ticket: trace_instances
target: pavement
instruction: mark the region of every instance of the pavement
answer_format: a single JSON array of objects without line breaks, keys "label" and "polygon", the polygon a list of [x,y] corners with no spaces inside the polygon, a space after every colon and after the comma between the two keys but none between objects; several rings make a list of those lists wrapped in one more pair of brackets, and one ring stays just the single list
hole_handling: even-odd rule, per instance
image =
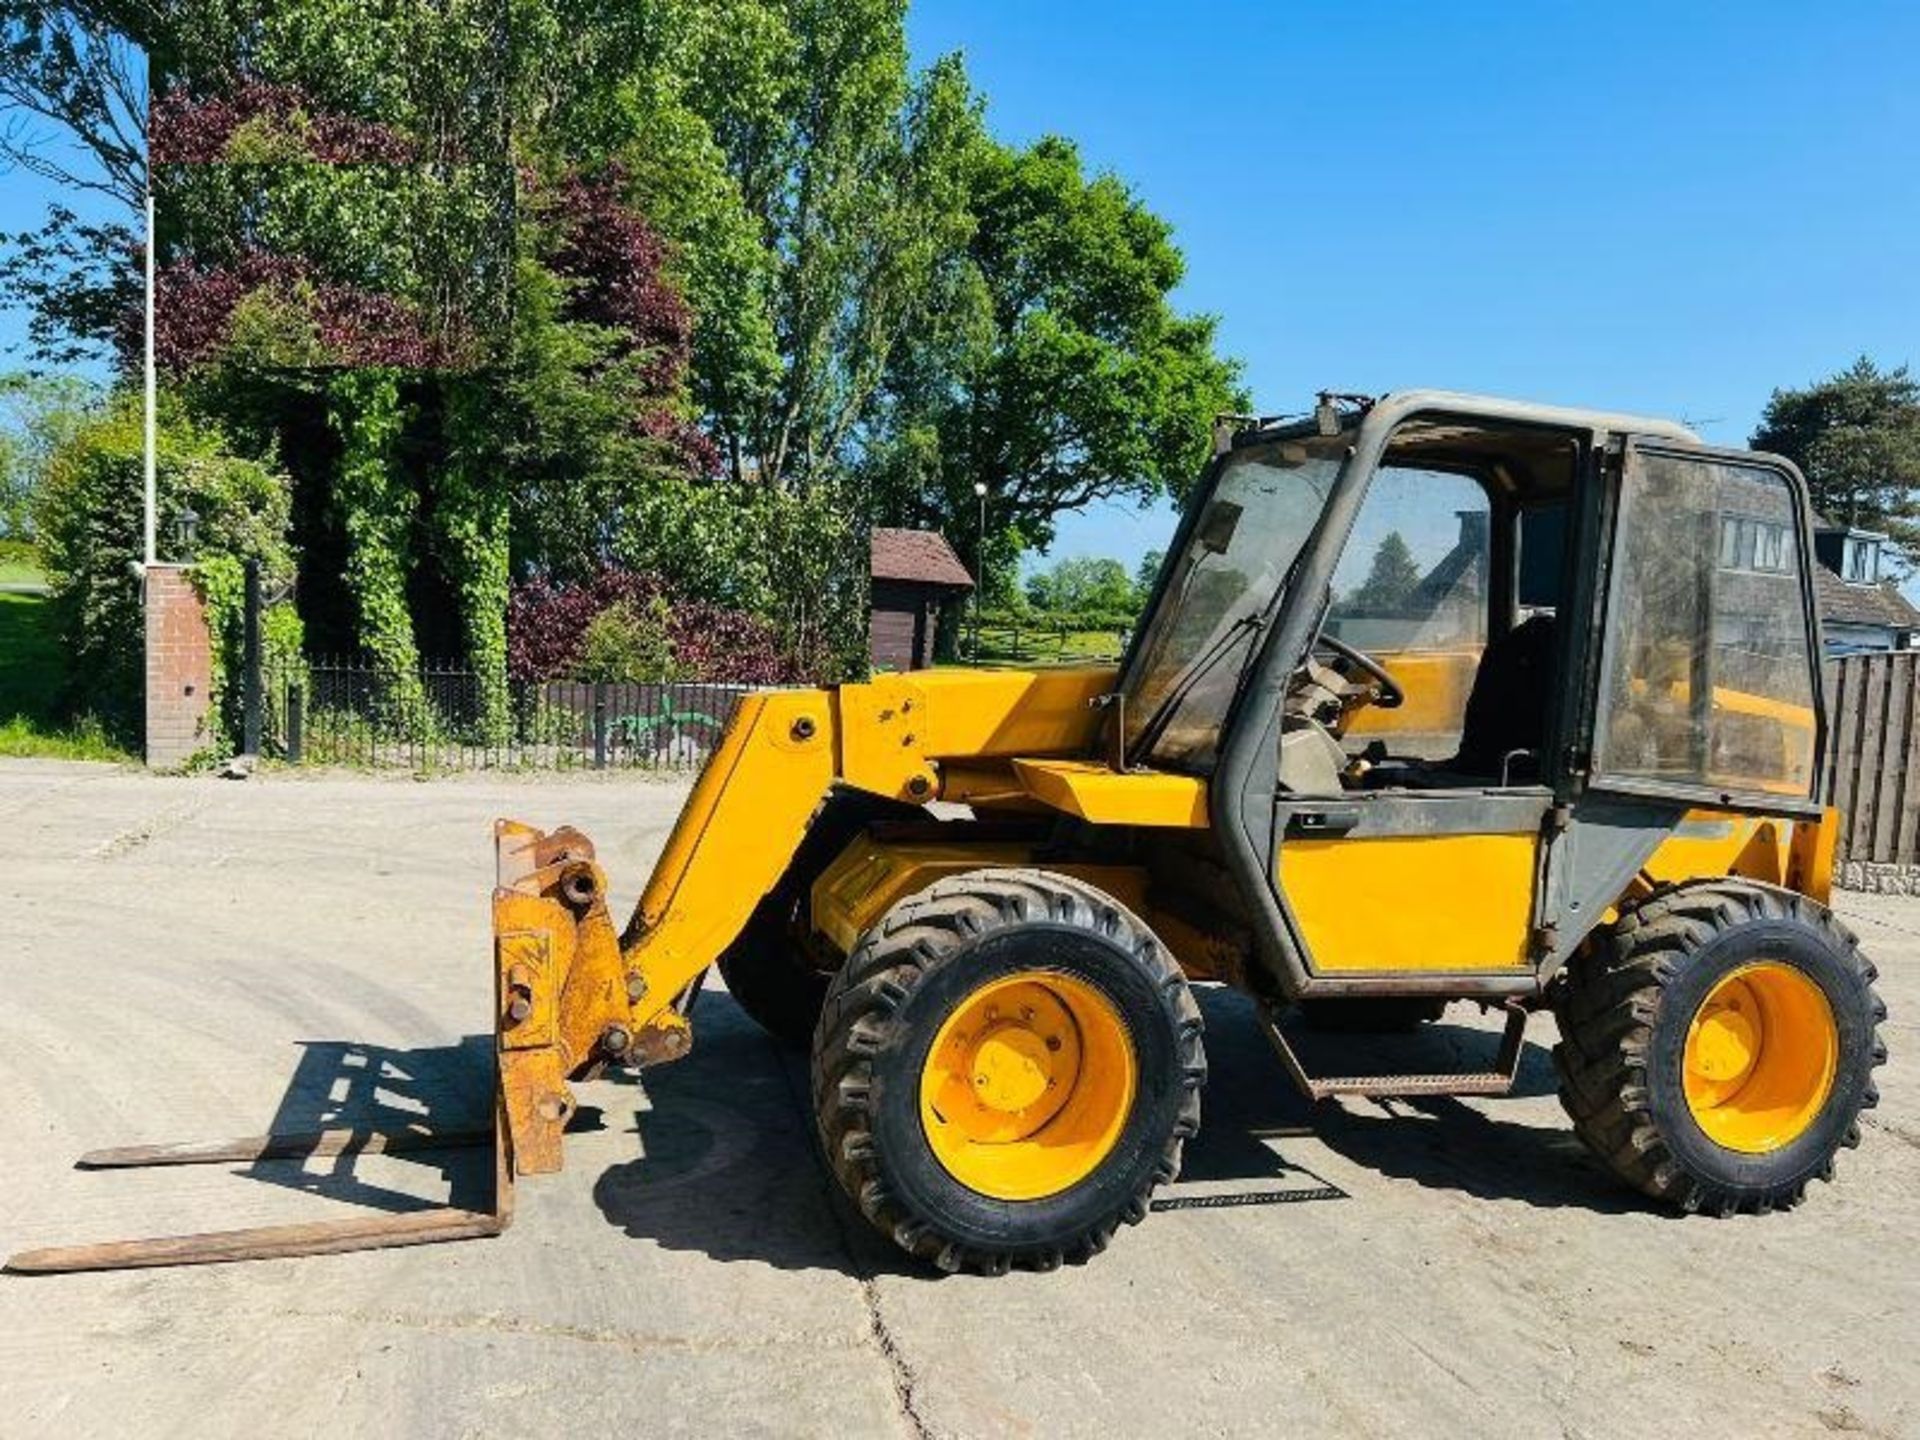
[{"label": "pavement", "polygon": [[[1920,1433],[1920,1042],[1920,900],[1844,895],[1837,904],[1881,967],[1892,1054],[1863,1146],[1796,1212],[1728,1221],[1667,1216],[1615,1185],[1576,1145],[1553,1098],[1550,1019],[1535,1019],[1515,1098],[1308,1105],[1294,1094],[1237,996],[1206,994],[1211,1081],[1175,1209],[1152,1215],[1089,1266],[993,1279],[933,1276],[908,1264],[840,1198],[813,1151],[802,1058],[765,1038],[720,991],[701,1000],[691,1057],[636,1081],[580,1087],[587,1128],[570,1138],[565,1173],[521,1183],[517,1223],[501,1238],[428,1248],[168,1271],[0,1279],[0,1436],[632,1435],[1033,1436],[1227,1435],[1730,1436]],[[644,778],[267,776],[240,783],[45,762],[0,762],[0,1036],[0,1249],[488,1201],[488,1158],[472,1152],[115,1173],[72,1170],[80,1150],[132,1141],[213,1138],[410,1112],[444,1126],[485,1121],[488,1089],[490,821],[576,824],[597,841],[620,910],[632,904],[685,793],[685,783]],[[1401,1055],[1414,1064],[1478,1066],[1494,1042],[1490,1026],[1459,1005]],[[1192,1201],[1263,1194],[1293,1198],[1227,1207]]]}]

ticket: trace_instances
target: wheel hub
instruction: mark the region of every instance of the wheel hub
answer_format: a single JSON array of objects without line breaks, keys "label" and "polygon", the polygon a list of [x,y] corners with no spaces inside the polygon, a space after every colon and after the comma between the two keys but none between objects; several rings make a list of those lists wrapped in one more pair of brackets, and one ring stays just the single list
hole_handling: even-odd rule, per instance
[{"label": "wheel hub", "polygon": [[1091,984],[1061,973],[1032,970],[983,985],[958,1004],[936,1034],[922,1071],[920,1090],[922,1127],[936,1158],[952,1177],[978,1192],[1000,1199],[1032,1199],[1058,1193],[1088,1176],[1110,1152],[1130,1112],[1137,1083],[1132,1041],[1112,1002]]},{"label": "wheel hub", "polygon": [[1724,1002],[1703,1007],[1689,1056],[1689,1067],[1702,1078],[1719,1085],[1741,1080],[1752,1067],[1758,1056],[1760,1033],[1756,1018],[1743,1010],[1743,1000],[1750,1005],[1743,985]]},{"label": "wheel hub", "polygon": [[1052,1058],[1062,1044],[1058,1036],[1043,1036],[1024,1023],[1003,1023],[992,1026],[973,1049],[971,1067],[977,1100],[989,1109],[1008,1114],[1023,1112],[1041,1099],[1057,1082],[1052,1073]]},{"label": "wheel hub", "polygon": [[1824,992],[1805,972],[1781,961],[1761,961],[1730,972],[1715,984],[1692,1017],[1685,1042],[1683,1082],[1688,1109],[1704,1134],[1719,1146],[1745,1153],[1765,1153],[1792,1143],[1812,1125],[1831,1094],[1837,1070],[1838,1028]]}]

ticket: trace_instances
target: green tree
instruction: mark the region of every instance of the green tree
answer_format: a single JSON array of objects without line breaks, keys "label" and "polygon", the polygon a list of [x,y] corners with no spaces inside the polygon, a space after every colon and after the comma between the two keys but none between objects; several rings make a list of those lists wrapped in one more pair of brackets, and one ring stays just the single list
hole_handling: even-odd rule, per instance
[{"label": "green tree", "polygon": [[1884,372],[1863,355],[1844,371],[1802,389],[1775,389],[1750,442],[1755,449],[1780,453],[1793,461],[1806,476],[1815,508],[1832,520],[1888,533],[1904,566],[1920,565],[1920,385],[1904,365]]},{"label": "green tree", "polygon": [[[142,631],[140,586],[134,568],[141,556],[144,425],[138,401],[125,396],[66,436],[51,453],[34,504],[37,541],[51,583],[53,612],[67,655],[62,707],[68,715],[96,714],[122,741],[136,741],[140,727]],[[178,517],[190,508],[198,518],[193,574],[206,602],[215,638],[215,699],[231,709],[226,676],[234,673],[241,636],[240,567],[245,558],[260,559],[269,592],[291,583],[294,559],[285,542],[291,486],[275,464],[236,453],[220,429],[189,417],[175,400],[167,402],[160,417],[156,466],[161,535],[172,535]],[[284,632],[283,617],[270,617],[269,631]]]},{"label": "green tree", "polygon": [[621,160],[640,206],[681,246],[677,269],[702,319],[695,333],[694,387],[735,481],[805,486],[840,467],[868,415],[890,358],[903,335],[926,318],[935,298],[934,272],[968,230],[964,166],[979,128],[978,108],[955,56],[915,74],[906,49],[904,0],[585,0],[571,8],[533,3],[555,44],[526,44],[531,112],[587,154]]},{"label": "green tree", "polygon": [[1165,560],[1165,551],[1158,549],[1153,549],[1144,553],[1135,569],[1134,582],[1139,597],[1138,604],[1143,609],[1149,600]]},{"label": "green tree", "polygon": [[1396,530],[1384,536],[1376,549],[1367,578],[1344,601],[1346,608],[1361,613],[1388,613],[1406,605],[1413,596],[1421,579],[1421,571],[1405,538]]},{"label": "green tree", "polygon": [[100,400],[98,387],[77,376],[61,375],[43,376],[23,373],[0,374],[0,539],[32,539],[34,499],[51,457],[92,416]]},{"label": "green tree", "polygon": [[1023,149],[980,139],[969,167],[970,240],[940,271],[942,312],[897,354],[888,374],[886,419],[875,426],[870,464],[879,491],[878,514],[890,523],[937,525],[958,537],[972,564],[975,485],[986,485],[991,529],[1016,534],[1024,546],[1045,547],[1058,513],[1102,500],[1182,497],[1205,460],[1215,415],[1244,405],[1236,364],[1216,355],[1214,318],[1180,314],[1169,299],[1184,270],[1169,227],[1112,174],[1087,175],[1072,142],[1051,136]]},{"label": "green tree", "polygon": [[1140,593],[1120,561],[1102,557],[1066,557],[1029,577],[1026,589],[1028,602],[1042,612],[1114,615],[1137,614]]}]

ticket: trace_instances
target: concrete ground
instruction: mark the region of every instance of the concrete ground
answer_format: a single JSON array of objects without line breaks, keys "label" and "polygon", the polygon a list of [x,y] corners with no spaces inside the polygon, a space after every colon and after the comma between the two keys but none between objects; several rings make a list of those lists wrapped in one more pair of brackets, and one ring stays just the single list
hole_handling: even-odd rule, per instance
[{"label": "concrete ground", "polygon": [[[599,1127],[571,1137],[565,1174],[523,1183],[515,1228],[495,1241],[303,1260],[52,1278],[0,1277],[0,1432],[8,1436],[439,1435],[1677,1435],[1920,1434],[1920,1043],[1920,901],[1857,897],[1840,902],[1882,968],[1892,1054],[1865,1143],[1798,1212],[1732,1221],[1668,1217],[1612,1184],[1571,1140],[1551,1091],[1551,1021],[1535,1020],[1518,1099],[1308,1106],[1295,1095],[1236,997],[1209,995],[1207,1119],[1176,1197],[1278,1191],[1317,1200],[1156,1213],[1088,1267],[992,1280],[934,1277],[906,1266],[838,1196],[812,1150],[802,1061],[765,1038],[719,993],[701,1002],[693,1056],[645,1081],[582,1087]],[[685,789],[649,779],[156,779],[97,767],[0,762],[0,1094],[0,1248],[328,1217],[444,1201],[487,1203],[487,1161],[474,1153],[104,1174],[70,1169],[81,1149],[140,1140],[221,1137],[413,1109],[447,1125],[486,1116],[490,820],[575,823],[596,839],[622,909],[634,899]],[[1465,1060],[1492,1039],[1457,1010],[1421,1044],[1427,1063]]]}]

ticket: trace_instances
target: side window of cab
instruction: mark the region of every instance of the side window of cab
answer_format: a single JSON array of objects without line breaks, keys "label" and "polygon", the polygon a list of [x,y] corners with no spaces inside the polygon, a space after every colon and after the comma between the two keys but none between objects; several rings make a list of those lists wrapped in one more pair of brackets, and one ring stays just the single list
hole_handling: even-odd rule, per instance
[{"label": "side window of cab", "polygon": [[1383,739],[1396,756],[1436,760],[1451,756],[1459,749],[1468,699],[1488,637],[1491,505],[1481,482],[1463,473],[1390,465],[1376,472],[1335,572],[1325,631],[1380,661],[1404,690],[1407,700],[1395,709],[1370,708],[1357,715],[1348,735],[1359,742]]}]

